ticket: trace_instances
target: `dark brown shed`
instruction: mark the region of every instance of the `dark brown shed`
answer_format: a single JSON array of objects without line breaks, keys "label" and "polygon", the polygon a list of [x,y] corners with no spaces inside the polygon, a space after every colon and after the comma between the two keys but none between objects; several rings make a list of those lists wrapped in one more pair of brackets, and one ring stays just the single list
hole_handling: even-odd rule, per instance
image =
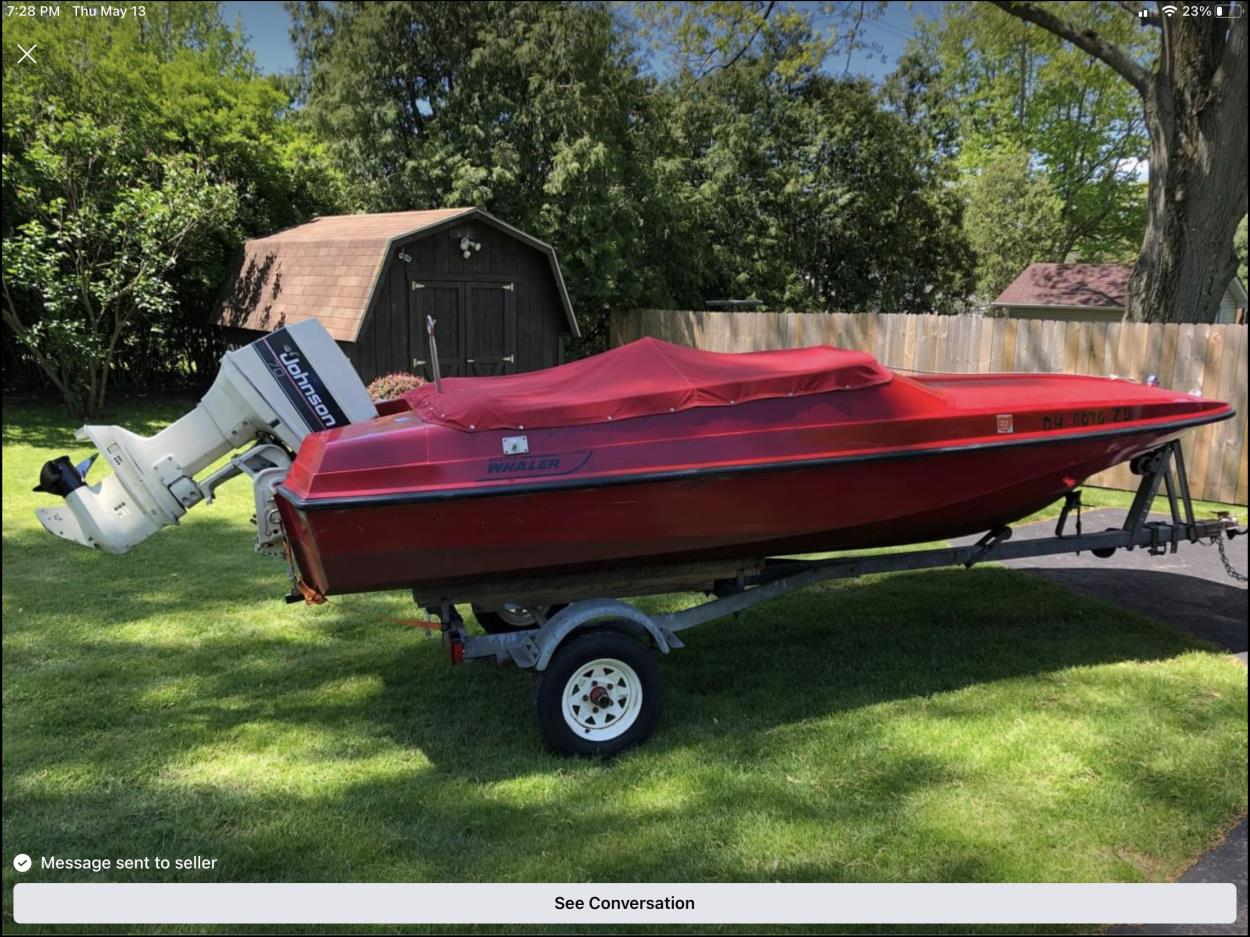
[{"label": "dark brown shed", "polygon": [[481,375],[533,370],[558,364],[563,359],[563,338],[580,334],[553,248],[477,208],[449,209],[324,217],[247,243],[212,315],[231,345],[243,344],[287,324],[317,318],[341,345],[366,383],[379,375],[402,370],[432,377],[425,320],[434,317],[440,363],[443,375]]}]

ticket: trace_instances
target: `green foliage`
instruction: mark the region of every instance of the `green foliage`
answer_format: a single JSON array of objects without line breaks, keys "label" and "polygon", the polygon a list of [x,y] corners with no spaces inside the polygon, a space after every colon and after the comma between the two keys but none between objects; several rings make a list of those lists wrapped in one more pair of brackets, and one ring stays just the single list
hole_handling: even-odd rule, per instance
[{"label": "green foliage", "polygon": [[1063,205],[1046,172],[1031,168],[1028,153],[1004,153],[999,154],[965,185],[967,204],[965,226],[972,248],[976,254],[976,295],[980,302],[989,303],[1032,262],[1052,260],[1049,247],[1063,226]]},{"label": "green foliage", "polygon": [[679,203],[690,216],[692,232],[689,241],[660,260],[679,305],[699,306],[709,296],[758,297],[774,308],[835,310],[944,311],[956,307],[968,290],[971,257],[960,230],[961,204],[924,157],[921,137],[896,116],[884,110],[867,83],[833,79],[816,72],[797,84],[783,83],[767,62],[749,61],[691,86],[683,84],[673,90],[668,132],[680,144],[670,159]]},{"label": "green foliage", "polygon": [[13,122],[4,159],[5,175],[13,189],[13,206],[24,221],[4,237],[4,320],[19,343],[37,360],[74,414],[95,415],[102,409],[112,361],[137,328],[156,329],[174,306],[174,290],[167,278],[183,247],[235,215],[234,192],[229,186],[207,182],[202,167],[187,155],[131,157],[120,127],[99,127],[88,114],[67,115],[50,103],[40,114],[24,115]]},{"label": "green foliage", "polygon": [[378,377],[368,385],[367,390],[371,399],[377,401],[393,399],[426,383],[422,377],[405,372],[395,372]]},{"label": "green foliage", "polygon": [[960,230],[962,208],[955,193],[935,174],[927,174],[923,141],[901,119],[883,109],[867,84],[813,77],[804,85],[801,106],[788,115],[790,132],[782,136],[777,157],[783,168],[781,219],[786,239],[782,256],[792,257],[786,290],[787,307],[838,310],[881,309],[893,312],[932,312],[956,309],[968,291],[971,255]]},{"label": "green foliage", "polygon": [[[1131,260],[1142,242],[1147,210],[1144,186],[1136,176],[1147,155],[1147,136],[1136,92],[1107,66],[1057,37],[983,4],[948,4],[937,21],[917,20],[918,33],[889,83],[893,99],[941,147],[953,152],[965,176],[974,178],[1020,153],[1028,154],[1031,177],[1045,178],[1058,204],[1058,224],[1049,209],[1033,222],[1029,215],[1020,220],[1031,228],[1035,259],[1097,261]],[[1134,55],[1146,55],[1151,37],[1117,3],[1043,3],[1080,27],[1091,28]],[[979,284],[985,286],[984,268],[998,268],[1020,254],[1016,244],[1011,256],[982,257]],[[972,235],[979,252],[994,250],[994,240]]]},{"label": "green foliage", "polygon": [[[46,358],[40,369],[78,408],[99,409],[110,370],[126,383],[144,386],[189,373],[213,374],[221,348],[207,316],[241,239],[303,221],[312,213],[345,207],[345,188],[323,149],[303,128],[280,84],[258,76],[241,34],[225,25],[215,3],[149,3],[145,15],[105,20],[69,17],[7,20],[4,36],[5,63],[17,59],[16,43],[40,45],[39,69],[6,68],[4,75],[5,188],[4,229],[6,249],[20,235],[36,245],[41,233],[64,229],[82,251],[97,240],[111,249],[108,230],[97,215],[62,218],[57,185],[87,185],[78,205],[123,205],[145,186],[167,197],[211,205],[181,237],[168,265],[149,257],[144,269],[159,269],[140,314],[123,318],[119,335],[88,355],[102,374],[84,384],[82,336],[94,331],[88,315],[71,327],[62,293],[81,293],[76,279],[56,286],[24,260],[25,281],[6,285],[19,329],[5,316],[10,342],[38,335],[46,354],[76,354],[75,364]],[[94,136],[89,168],[81,165],[87,154],[73,151],[66,127]],[[17,181],[39,179],[38,191],[19,194]],[[110,268],[96,263],[90,276],[100,279]],[[59,180],[48,160],[64,162]],[[61,263],[44,257],[45,274]],[[185,182],[199,191],[177,189]],[[98,360],[111,343],[114,352]]]},{"label": "green foliage", "polygon": [[696,81],[733,66],[745,56],[751,59],[766,58],[774,62],[778,76],[790,80],[818,68],[839,44],[836,29],[828,36],[815,29],[809,11],[799,6],[780,6],[771,0],[715,0],[697,3],[648,1],[634,4],[642,38],[649,45],[671,73]]}]

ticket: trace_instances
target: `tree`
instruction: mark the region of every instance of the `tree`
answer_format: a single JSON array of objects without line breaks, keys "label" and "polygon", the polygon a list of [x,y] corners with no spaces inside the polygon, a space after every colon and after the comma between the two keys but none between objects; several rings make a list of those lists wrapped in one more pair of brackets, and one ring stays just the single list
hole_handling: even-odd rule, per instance
[{"label": "tree", "polygon": [[667,104],[661,137],[670,141],[663,164],[669,203],[681,206],[689,234],[659,259],[658,268],[680,305],[700,305],[709,297],[759,298],[772,308],[917,312],[951,311],[959,306],[971,287],[971,254],[961,231],[961,206],[945,162],[933,152],[929,139],[886,108],[867,82],[835,78],[808,65],[796,70],[780,66],[797,58],[785,45],[733,56],[733,63],[705,74],[695,69],[680,70],[661,87]]},{"label": "tree", "polygon": [[[861,47],[863,39],[858,31],[845,30],[840,40],[835,27],[828,36],[814,29],[810,12],[801,6],[784,6],[773,0],[714,0],[698,3],[666,2],[654,1],[635,4],[642,35],[669,74],[696,83],[747,60],[768,59],[779,76],[786,80],[816,69],[840,45]],[[848,12],[843,5],[832,10],[845,22]]]},{"label": "tree", "polygon": [[943,64],[931,53],[910,44],[898,60],[896,69],[888,75],[882,87],[882,97],[886,104],[921,135],[923,150],[929,157],[931,171],[947,166],[959,151],[961,110],[953,103],[950,90],[945,81]]},{"label": "tree", "polygon": [[[1036,170],[1045,174],[1060,203],[1060,224],[1036,231],[1038,260],[1120,260],[1135,255],[1145,227],[1145,197],[1136,175],[1147,154],[1146,135],[1138,103],[1131,89],[1093,57],[1016,19],[990,14],[976,4],[947,4],[938,20],[918,20],[918,32],[887,84],[887,95],[904,114],[935,136],[936,144],[953,155],[965,177],[976,177],[1005,155],[1028,153]],[[1082,27],[1097,28],[1137,54],[1144,52],[1142,36],[1122,9],[1109,3],[1068,4],[1069,16]]]},{"label": "tree", "polygon": [[976,273],[978,300],[983,304],[991,301],[1032,262],[1049,259],[1047,249],[1063,226],[1063,200],[1054,190],[1046,172],[1032,169],[1028,152],[1001,154],[966,184],[965,229],[977,258]]},{"label": "tree", "polygon": [[[1148,221],[1141,249],[1129,280],[1126,317],[1135,321],[1211,321],[1238,263],[1232,241],[1238,224],[1247,212],[1247,23],[1244,17],[1232,21],[1213,17],[1131,17],[1140,27],[1157,31],[1153,63],[1145,64],[1094,28],[1084,28],[1035,4],[995,0],[995,5],[1017,19],[1031,23],[1069,43],[1106,65],[1138,94],[1149,137]],[[1132,11],[1145,5],[1124,3]]]},{"label": "tree", "polygon": [[[126,146],[117,127],[98,127],[88,115],[68,116],[50,105],[41,118],[20,124],[22,159],[4,153],[4,176],[13,180],[16,206],[29,219],[3,238],[3,319],[21,346],[29,352],[75,415],[93,417],[101,411],[115,357],[129,334],[141,323],[150,327],[170,312],[175,291],[166,278],[186,244],[234,212],[234,191],[228,186],[206,182],[202,168],[187,156],[151,156],[136,164],[122,157]],[[34,297],[35,316],[27,316],[16,297]]]},{"label": "tree", "polygon": [[[5,63],[17,62],[17,43],[40,46],[39,68],[7,67],[4,72],[4,241],[56,230],[67,222],[57,211],[57,187],[79,176],[65,128],[79,125],[100,144],[91,167],[92,195],[111,212],[114,199],[127,192],[148,190],[198,201],[193,193],[167,190],[171,166],[194,169],[186,180],[220,196],[222,184],[233,190],[220,207],[237,206],[237,212],[215,211],[181,240],[172,265],[158,275],[170,292],[166,300],[131,318],[111,351],[108,385],[151,386],[154,382],[213,375],[223,347],[207,316],[242,238],[267,233],[344,205],[342,178],[331,168],[324,148],[307,132],[280,83],[259,76],[242,34],[224,23],[217,3],[145,3],[144,14],[119,18],[15,18],[5,23]],[[54,294],[41,295],[12,286],[8,299],[28,338],[65,327],[41,321],[49,309],[66,311]],[[36,145],[69,161],[61,178],[29,147]],[[68,389],[81,407],[101,398],[86,384]],[[4,340],[29,360],[34,352],[6,325]],[[87,372],[74,366],[66,379],[87,381]],[[29,190],[20,196],[15,183],[23,178]]]},{"label": "tree", "polygon": [[971,253],[961,230],[962,204],[928,157],[924,140],[903,121],[883,107],[866,82],[832,79],[820,73],[807,79],[796,102],[785,109],[785,127],[773,157],[781,169],[778,227],[785,237],[780,254],[790,260],[785,306],[833,311],[874,310],[907,313],[949,312],[959,308],[971,287]]}]

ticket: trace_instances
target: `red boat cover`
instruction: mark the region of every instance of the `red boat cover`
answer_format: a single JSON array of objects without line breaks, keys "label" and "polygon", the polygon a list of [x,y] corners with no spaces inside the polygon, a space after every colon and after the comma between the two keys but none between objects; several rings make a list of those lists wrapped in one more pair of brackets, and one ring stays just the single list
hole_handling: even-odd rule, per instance
[{"label": "red boat cover", "polygon": [[431,382],[404,395],[410,406],[426,419],[463,430],[526,429],[571,426],[622,420],[700,407],[728,405],[762,399],[868,388],[891,381],[893,375],[869,354],[823,346],[799,349],[732,354],[701,351],[646,338],[607,352],[553,368],[515,375],[443,379],[441,394]]}]

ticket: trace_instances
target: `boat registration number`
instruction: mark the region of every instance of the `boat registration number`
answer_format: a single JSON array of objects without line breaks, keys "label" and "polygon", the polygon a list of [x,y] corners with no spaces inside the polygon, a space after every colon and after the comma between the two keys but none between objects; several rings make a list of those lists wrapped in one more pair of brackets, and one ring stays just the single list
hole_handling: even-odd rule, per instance
[{"label": "boat registration number", "polygon": [[1127,407],[1112,407],[1114,408],[1079,410],[1042,415],[1040,427],[1044,430],[1056,430],[1066,428],[1075,428],[1102,425],[1126,421],[1131,418],[1131,410]]}]

